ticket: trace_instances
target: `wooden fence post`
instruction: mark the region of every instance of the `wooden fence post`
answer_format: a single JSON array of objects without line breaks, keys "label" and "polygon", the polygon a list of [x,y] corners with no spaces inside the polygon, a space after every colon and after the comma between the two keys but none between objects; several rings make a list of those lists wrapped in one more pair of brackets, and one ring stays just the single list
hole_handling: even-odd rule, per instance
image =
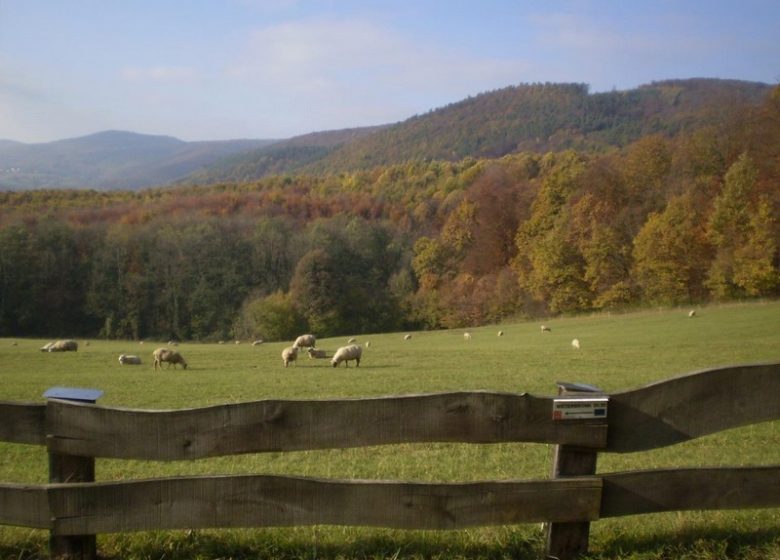
[{"label": "wooden fence post", "polygon": [[[589,530],[590,522],[559,522],[546,524],[546,543],[545,554],[547,559],[564,560],[572,560],[586,554],[588,550]],[[596,471],[597,450],[569,445],[554,445],[553,452],[552,478],[563,478],[571,476],[579,476],[594,475]],[[589,395],[594,396],[603,393],[600,389],[589,385],[558,382],[558,396],[565,396]]]},{"label": "wooden fence post", "polygon": [[[76,456],[58,453],[49,451],[49,483],[58,483],[95,482],[95,457]],[[50,535],[49,545],[50,555],[52,559],[84,560],[95,560],[97,556],[96,543],[96,535],[76,535],[70,536]],[[44,393],[44,397],[94,404],[98,398],[102,395],[102,391],[91,389],[80,389],[56,387],[48,390]]]}]

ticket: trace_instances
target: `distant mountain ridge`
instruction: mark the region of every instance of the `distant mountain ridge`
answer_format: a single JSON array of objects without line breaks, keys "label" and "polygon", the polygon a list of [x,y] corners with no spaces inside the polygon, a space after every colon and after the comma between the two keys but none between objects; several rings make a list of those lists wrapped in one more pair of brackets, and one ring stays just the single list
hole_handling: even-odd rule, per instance
[{"label": "distant mountain ridge", "polygon": [[273,143],[277,140],[242,140],[187,142],[168,136],[148,135],[122,131],[104,131],[85,136],[45,143],[27,144],[6,140],[0,141],[0,190],[16,190],[53,188],[135,189],[168,183],[187,176],[197,170],[236,153],[245,152]]},{"label": "distant mountain ridge", "polygon": [[761,104],[773,87],[767,84],[734,80],[697,78],[655,82],[625,91],[589,93],[587,84],[524,84],[482,93],[394,124],[316,132],[281,140],[235,140],[216,142],[187,142],[168,136],[155,136],[110,130],[82,137],[43,144],[26,144],[0,139],[0,190],[50,188],[136,189],[178,183],[212,184],[222,182],[248,182],[272,175],[340,173],[421,159],[460,160],[467,157],[497,157],[521,151],[540,152],[573,149],[591,151],[624,146],[647,134],[667,134],[708,126],[740,106]]},{"label": "distant mountain ridge", "polygon": [[320,145],[307,136],[261,148],[256,151],[202,170],[189,178],[188,182],[203,184],[228,181],[249,181],[273,174],[314,174],[346,172],[418,159],[460,160],[467,157],[495,158],[518,151],[542,152],[568,149],[597,150],[626,145],[644,135],[659,133],[671,135],[685,128],[700,127],[716,122],[735,107],[760,104],[772,89],[768,84],[730,80],[694,78],[656,82],[630,90],[590,94],[586,84],[528,84],[508,87],[480,94],[408,119],[397,124],[367,129],[340,144]]}]

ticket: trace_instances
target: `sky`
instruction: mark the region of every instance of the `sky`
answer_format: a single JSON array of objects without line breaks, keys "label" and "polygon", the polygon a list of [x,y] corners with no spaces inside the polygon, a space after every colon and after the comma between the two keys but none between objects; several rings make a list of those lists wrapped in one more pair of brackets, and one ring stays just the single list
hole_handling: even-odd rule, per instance
[{"label": "sky", "polygon": [[111,129],[172,136],[188,141],[244,138],[281,139],[316,131],[393,123],[483,92],[525,83],[572,82],[589,84],[591,92],[629,89],[663,79],[702,77],[777,83],[780,79],[780,0],[471,0],[341,0],[0,0],[0,138],[30,143],[47,142]]}]

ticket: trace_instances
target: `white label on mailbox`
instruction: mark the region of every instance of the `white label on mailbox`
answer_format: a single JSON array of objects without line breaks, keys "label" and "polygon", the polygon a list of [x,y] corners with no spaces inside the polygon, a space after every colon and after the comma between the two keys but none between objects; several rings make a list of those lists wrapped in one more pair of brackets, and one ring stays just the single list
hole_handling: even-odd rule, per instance
[{"label": "white label on mailbox", "polygon": [[553,400],[553,420],[583,419],[606,418],[607,414],[608,397],[603,397],[581,398],[578,397],[574,398],[557,398]]}]

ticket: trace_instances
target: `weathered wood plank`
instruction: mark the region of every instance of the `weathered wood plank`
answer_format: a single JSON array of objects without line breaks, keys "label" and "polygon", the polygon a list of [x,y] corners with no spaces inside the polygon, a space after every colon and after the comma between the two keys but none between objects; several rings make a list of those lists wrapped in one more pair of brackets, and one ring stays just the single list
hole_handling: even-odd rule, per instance
[{"label": "weathered wood plank", "polygon": [[24,403],[0,401],[0,440],[13,443],[34,444],[41,445],[45,444],[45,413],[46,405],[42,403]]},{"label": "weathered wood plank", "polygon": [[742,468],[702,468],[646,471],[606,474],[602,476],[604,483],[600,517],[604,518],[638,514],[671,511],[737,509],[780,507],[780,466]]},{"label": "weathered wood plank", "polygon": [[174,478],[112,483],[50,485],[50,503],[53,519],[52,532],[57,535],[121,532],[158,529],[299,526],[320,524],[381,527],[408,529],[451,529],[555,520],[595,519],[598,513],[601,493],[601,480],[594,477],[561,481],[512,481],[447,484],[379,481],[345,481],[258,475]]},{"label": "weathered wood plank", "polygon": [[49,450],[76,455],[157,460],[181,460],[241,453],[355,447],[399,443],[440,442],[490,443],[518,441],[573,444],[597,448],[606,445],[606,421],[563,422],[552,421],[552,399],[520,394],[475,392],[325,401],[263,401],[175,411],[148,411],[111,408],[50,400],[48,416]]},{"label": "weathered wood plank", "polygon": [[638,389],[610,395],[609,410],[609,431],[607,452],[629,452],[652,449],[674,444],[724,430],[765,421],[780,419],[780,363],[728,367],[698,372],[653,384]]},{"label": "weathered wood plank", "polygon": [[40,486],[5,483],[0,483],[0,525],[8,525],[44,529],[49,528],[50,522],[46,486]]}]

